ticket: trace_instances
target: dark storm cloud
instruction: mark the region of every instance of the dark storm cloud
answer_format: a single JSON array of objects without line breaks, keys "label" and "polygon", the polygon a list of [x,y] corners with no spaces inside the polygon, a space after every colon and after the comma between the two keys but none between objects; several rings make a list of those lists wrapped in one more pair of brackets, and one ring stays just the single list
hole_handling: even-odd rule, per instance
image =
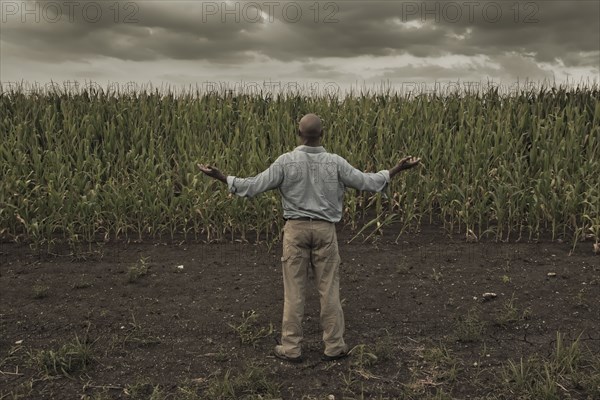
[{"label": "dark storm cloud", "polygon": [[[400,54],[409,54],[419,57],[432,57],[450,54],[471,56],[486,55],[497,60],[511,51],[533,56],[535,61],[554,62],[559,59],[567,66],[599,66],[600,8],[598,1],[456,1],[401,1],[263,2],[202,2],[152,1],[122,2],[79,1],[73,10],[63,7],[74,2],[55,2],[63,5],[60,16],[55,14],[56,8],[43,6],[49,2],[28,2],[29,7],[40,8],[40,21],[21,21],[22,14],[9,14],[5,4],[24,4],[5,0],[3,4],[2,41],[20,49],[19,56],[52,62],[67,60],[87,60],[101,56],[134,61],[170,59],[183,60],[202,60],[235,65],[253,61],[259,55],[273,60],[306,62],[324,57],[378,56]],[[102,18],[97,18],[99,7]]]},{"label": "dark storm cloud", "polygon": [[[419,56],[438,56],[448,53],[452,54],[473,55],[479,54],[494,55],[515,51],[534,54],[537,61],[552,61],[561,57],[567,65],[598,65],[598,58],[580,58],[577,53],[599,51],[600,35],[600,1],[585,1],[488,2],[480,1],[461,2],[443,1],[417,2],[339,2],[340,10],[337,16],[340,22],[335,24],[313,24],[309,21],[303,21],[289,34],[301,39],[300,54],[316,57],[327,55],[346,57],[359,54],[376,55],[395,53],[407,53]],[[279,57],[293,57],[294,46],[289,52],[284,48],[278,50]],[[412,26],[406,22],[422,22],[420,29]],[[462,40],[456,37],[465,36]]]},{"label": "dark storm cloud", "polygon": [[[62,7],[57,17],[54,7],[43,8],[48,4],[43,2],[30,2],[29,10],[39,9],[38,15],[22,15],[23,6],[19,13],[14,15],[3,15],[2,30],[2,40],[26,49],[25,55],[35,58],[41,58],[51,61],[78,60],[101,56],[137,61],[169,58],[178,59],[204,59],[236,63],[248,58],[242,55],[256,44],[246,39],[247,33],[260,28],[260,25],[240,19],[239,23],[226,24],[216,19],[203,19],[201,5],[193,2],[176,3],[158,2],[120,2],[78,1],[76,8]],[[137,8],[127,8],[135,3]],[[95,5],[86,9],[86,4]]]}]

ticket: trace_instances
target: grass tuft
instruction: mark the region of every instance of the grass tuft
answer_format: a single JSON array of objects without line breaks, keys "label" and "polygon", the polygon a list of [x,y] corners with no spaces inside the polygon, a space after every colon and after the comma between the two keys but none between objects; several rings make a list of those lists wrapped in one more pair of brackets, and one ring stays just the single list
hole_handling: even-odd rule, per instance
[{"label": "grass tuft", "polygon": [[237,374],[233,374],[230,368],[222,376],[213,376],[209,381],[206,389],[203,394],[204,398],[218,400],[241,399],[272,399],[280,397],[280,393],[279,384],[275,383],[268,375],[266,369],[254,364],[248,364],[244,370]]},{"label": "grass tuft", "polygon": [[558,332],[553,353],[547,359],[534,356],[525,359],[521,358],[519,361],[509,360],[502,372],[505,386],[518,398],[529,399],[564,399],[569,387],[588,389],[590,393],[600,393],[600,388],[593,386],[600,383],[600,375],[594,365],[586,366],[582,363],[582,355],[579,338],[570,343],[566,343],[562,334]]},{"label": "grass tuft", "polygon": [[51,349],[45,350],[29,351],[29,365],[37,369],[46,376],[52,376],[61,375],[70,377],[75,373],[83,371],[91,364],[95,361],[94,348],[93,350],[94,342],[90,342],[87,338],[81,339],[76,335],[74,339],[68,342],[56,350]]},{"label": "grass tuft", "polygon": [[475,342],[481,340],[485,327],[485,322],[481,320],[481,313],[478,307],[472,307],[465,316],[459,316],[455,322],[454,335],[457,340],[463,342]]},{"label": "grass tuft", "polygon": [[268,327],[262,327],[258,325],[257,320],[260,315],[253,310],[242,313],[242,317],[240,322],[236,324],[228,324],[237,334],[242,344],[251,345],[255,348],[259,341],[259,340],[272,334],[273,332],[273,326],[270,322]]},{"label": "grass tuft", "polygon": [[148,257],[142,257],[137,263],[129,267],[128,272],[128,282],[133,283],[137,282],[140,278],[148,274],[148,264],[147,266]]},{"label": "grass tuft", "polygon": [[38,284],[33,286],[33,295],[35,299],[42,299],[47,297],[49,293],[49,286],[44,285],[40,284]]}]

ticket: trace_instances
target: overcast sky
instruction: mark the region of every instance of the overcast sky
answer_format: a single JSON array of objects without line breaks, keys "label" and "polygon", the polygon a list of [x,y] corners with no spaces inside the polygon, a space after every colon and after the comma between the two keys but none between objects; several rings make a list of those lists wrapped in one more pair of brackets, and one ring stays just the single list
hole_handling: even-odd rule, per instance
[{"label": "overcast sky", "polygon": [[105,86],[110,82],[181,86],[190,85],[208,89],[221,82],[250,88],[307,87],[311,88],[390,85],[396,87],[490,81],[512,86],[517,80],[561,82],[600,81],[600,0],[550,1],[273,1],[44,1],[1,0],[0,77],[3,82],[93,81]]}]

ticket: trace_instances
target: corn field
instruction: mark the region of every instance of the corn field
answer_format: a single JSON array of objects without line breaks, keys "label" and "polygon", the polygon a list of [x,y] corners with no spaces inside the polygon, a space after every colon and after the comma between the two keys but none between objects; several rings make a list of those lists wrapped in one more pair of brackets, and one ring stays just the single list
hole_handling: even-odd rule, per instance
[{"label": "corn field", "polygon": [[273,190],[248,201],[228,194],[225,186],[202,175],[195,165],[199,162],[214,164],[227,174],[245,177],[261,172],[281,154],[296,147],[297,122],[304,113],[315,112],[323,118],[325,128],[324,147],[342,156],[357,168],[371,172],[390,168],[404,155],[420,156],[424,165],[392,180],[387,196],[349,190],[346,195],[344,223],[357,229],[369,222],[377,230],[392,222],[397,235],[428,223],[441,224],[451,232],[501,240],[532,239],[544,234],[575,242],[589,237],[600,240],[600,89],[595,85],[581,88],[541,88],[510,95],[500,94],[496,90],[441,96],[434,95],[362,94],[343,97],[321,96],[143,92],[123,94],[93,89],[78,92],[5,90],[0,87],[0,238],[28,242],[40,248],[64,241],[73,244],[118,239],[161,238],[271,240],[278,238],[283,223],[279,195]]}]

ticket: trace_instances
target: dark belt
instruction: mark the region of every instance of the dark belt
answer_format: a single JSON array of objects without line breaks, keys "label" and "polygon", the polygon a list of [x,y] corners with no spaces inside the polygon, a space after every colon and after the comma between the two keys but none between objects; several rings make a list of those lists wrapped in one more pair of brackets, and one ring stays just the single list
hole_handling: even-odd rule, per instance
[{"label": "dark belt", "polygon": [[331,223],[331,221],[323,220],[325,219],[306,217],[298,217],[296,218],[287,218],[289,219],[284,218],[285,221],[293,220],[302,221],[318,221]]}]

